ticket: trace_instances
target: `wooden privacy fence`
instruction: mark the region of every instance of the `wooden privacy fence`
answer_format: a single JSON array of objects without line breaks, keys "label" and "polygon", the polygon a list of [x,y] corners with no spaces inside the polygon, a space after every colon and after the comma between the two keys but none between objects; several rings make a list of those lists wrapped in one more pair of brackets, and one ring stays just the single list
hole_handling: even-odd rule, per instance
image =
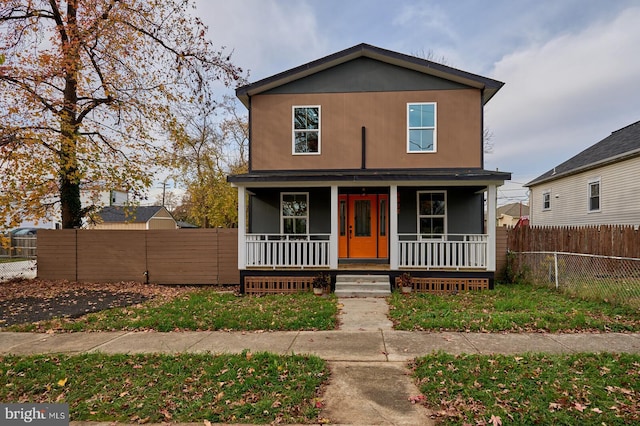
[{"label": "wooden privacy fence", "polygon": [[[53,280],[59,279],[84,282],[110,282],[127,281],[148,282],[162,284],[240,284],[240,275],[237,266],[237,229],[179,229],[175,230],[39,230],[38,235],[37,262],[39,278]],[[507,249],[515,250],[506,244],[512,230],[498,227],[496,246],[496,272],[498,280],[506,267]]]},{"label": "wooden privacy fence", "polygon": [[38,278],[51,280],[60,279],[84,282],[112,282],[127,281],[148,282],[160,284],[238,284],[240,280],[237,264],[237,229],[178,229],[174,230],[42,230],[38,232]]},{"label": "wooden privacy fence", "polygon": [[507,232],[508,250],[515,252],[560,252],[634,258],[640,258],[640,231],[635,226],[611,225],[601,225],[599,226],[564,227],[527,227],[509,228]]}]

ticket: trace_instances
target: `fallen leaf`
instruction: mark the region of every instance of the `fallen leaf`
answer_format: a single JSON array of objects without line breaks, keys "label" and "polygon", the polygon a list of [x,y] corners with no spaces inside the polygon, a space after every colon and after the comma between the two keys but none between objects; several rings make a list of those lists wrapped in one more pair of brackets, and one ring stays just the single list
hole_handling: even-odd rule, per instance
[{"label": "fallen leaf", "polygon": [[502,421],[500,416],[491,415],[491,417],[489,421],[493,426],[500,426],[502,425]]},{"label": "fallen leaf", "polygon": [[57,382],[58,386],[63,387],[65,386],[68,380],[69,379],[66,378],[62,379]]},{"label": "fallen leaf", "polygon": [[172,415],[166,409],[162,409],[161,411],[160,409],[160,413],[164,416],[165,420],[170,421],[172,419]]},{"label": "fallen leaf", "polygon": [[251,360],[253,356],[251,352],[247,352],[246,354],[246,358],[249,362]]},{"label": "fallen leaf", "polygon": [[585,409],[587,407],[579,403],[575,403],[574,406],[575,409],[581,412],[583,412]]},{"label": "fallen leaf", "polygon": [[422,395],[419,395],[415,396],[411,396],[408,398],[411,403],[414,404],[421,402],[423,402],[425,399],[426,398]]},{"label": "fallen leaf", "polygon": [[599,414],[602,413],[602,412],[603,411],[598,408],[594,408],[590,410],[592,411]]},{"label": "fallen leaf", "polygon": [[207,426],[212,426],[211,422],[207,420],[204,420],[204,425]]}]

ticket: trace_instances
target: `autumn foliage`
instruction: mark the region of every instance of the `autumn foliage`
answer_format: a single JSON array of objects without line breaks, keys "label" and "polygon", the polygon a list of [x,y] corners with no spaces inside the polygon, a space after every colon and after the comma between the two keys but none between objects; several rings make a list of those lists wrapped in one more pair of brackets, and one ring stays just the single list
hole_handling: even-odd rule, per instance
[{"label": "autumn foliage", "polygon": [[188,105],[206,105],[213,102],[215,88],[240,83],[242,70],[232,64],[229,54],[206,38],[206,28],[200,20],[192,16],[192,0],[3,0],[0,4],[0,164],[0,226],[11,227],[24,220],[50,217],[61,213],[63,227],[78,227],[93,206],[80,204],[80,191],[127,189],[132,195],[141,194],[151,184],[154,171],[166,161],[166,136],[182,126],[178,113]]}]

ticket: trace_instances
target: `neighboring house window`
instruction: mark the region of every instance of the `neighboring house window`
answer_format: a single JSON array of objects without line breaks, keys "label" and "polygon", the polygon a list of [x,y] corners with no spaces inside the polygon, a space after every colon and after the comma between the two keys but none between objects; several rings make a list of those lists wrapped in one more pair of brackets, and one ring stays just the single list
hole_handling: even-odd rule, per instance
[{"label": "neighboring house window", "polygon": [[542,209],[543,211],[552,209],[551,208],[551,193],[550,191],[546,191],[542,193]]},{"label": "neighboring house window", "polygon": [[295,106],[293,109],[293,154],[320,154],[320,106]]},{"label": "neighboring house window", "polygon": [[589,212],[596,212],[600,211],[600,178],[593,180],[589,181],[588,185],[589,199]]},{"label": "neighboring house window", "polygon": [[418,229],[421,237],[425,238],[440,237],[446,233],[446,193],[443,191],[424,191],[418,192]]},{"label": "neighboring house window", "polygon": [[308,193],[282,193],[281,197],[282,233],[285,234],[308,234]]},{"label": "neighboring house window", "polygon": [[407,120],[408,126],[407,141],[407,152],[412,153],[429,153],[436,152],[436,103],[413,103],[407,105]]}]

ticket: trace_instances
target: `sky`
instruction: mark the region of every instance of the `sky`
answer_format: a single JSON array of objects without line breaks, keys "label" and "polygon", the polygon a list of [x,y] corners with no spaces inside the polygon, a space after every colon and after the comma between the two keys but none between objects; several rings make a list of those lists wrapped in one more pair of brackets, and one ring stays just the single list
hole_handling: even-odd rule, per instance
[{"label": "sky", "polygon": [[219,47],[224,46],[235,64],[249,71],[249,81],[253,82],[361,43],[365,43],[406,54],[423,57],[427,55],[449,66],[504,82],[504,86],[485,107],[485,126],[492,134],[493,152],[485,156],[485,168],[512,172],[512,180],[498,190],[498,205],[528,200],[525,184],[609,135],[613,131],[640,120],[640,2],[636,0],[467,0],[444,1],[424,0],[233,0],[197,0],[195,13],[209,28],[208,37]]}]

